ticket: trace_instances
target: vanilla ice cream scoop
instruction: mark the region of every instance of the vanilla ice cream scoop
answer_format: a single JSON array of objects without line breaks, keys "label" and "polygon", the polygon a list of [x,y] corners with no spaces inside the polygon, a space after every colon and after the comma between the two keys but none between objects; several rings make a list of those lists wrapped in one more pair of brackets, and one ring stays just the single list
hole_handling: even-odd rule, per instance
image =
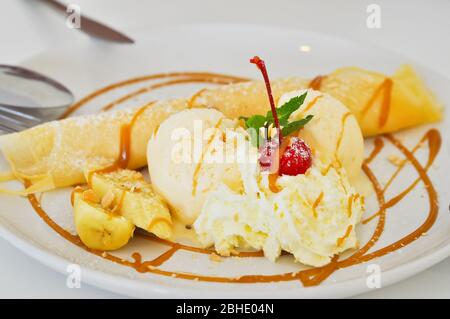
[{"label": "vanilla ice cream scoop", "polygon": [[235,161],[227,160],[225,151],[232,141],[227,139],[227,129],[234,129],[238,122],[225,118],[222,113],[214,109],[191,109],[182,111],[171,116],[162,123],[156,132],[149,140],[147,151],[147,157],[149,172],[154,189],[166,199],[172,211],[180,221],[188,225],[192,224],[200,213],[208,193],[214,190],[218,184],[223,183],[238,192],[242,185],[238,169]]},{"label": "vanilla ice cream scoop", "polygon": [[[361,167],[364,157],[364,143],[362,133],[355,116],[340,102],[329,95],[315,90],[309,89],[305,100],[302,106],[289,117],[291,121],[302,118],[310,114],[314,115],[313,120],[308,123],[304,128],[299,131],[298,136],[305,140],[311,148],[314,155],[324,164],[346,169],[345,170],[352,185],[358,178],[361,171]],[[299,90],[290,92],[283,95],[278,102],[279,106],[290,100],[293,97],[302,95],[306,90]]]}]

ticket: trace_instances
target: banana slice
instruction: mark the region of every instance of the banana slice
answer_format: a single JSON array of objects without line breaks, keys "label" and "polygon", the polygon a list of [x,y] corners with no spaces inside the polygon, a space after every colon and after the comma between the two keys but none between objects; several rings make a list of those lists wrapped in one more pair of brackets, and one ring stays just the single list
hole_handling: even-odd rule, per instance
[{"label": "banana slice", "polygon": [[101,199],[103,206],[109,208],[114,212],[123,216],[138,227],[152,233],[161,238],[167,239],[171,237],[172,231],[172,222],[169,210],[162,198],[154,192],[151,185],[145,181],[142,174],[136,171],[124,169],[108,173],[95,172],[88,174],[89,185]]},{"label": "banana slice", "polygon": [[135,227],[132,223],[122,216],[110,212],[104,209],[98,201],[98,198],[93,194],[92,190],[88,190],[76,189],[73,194],[74,216],[76,230],[80,238],[85,245],[90,248],[100,250],[115,250],[120,248],[127,244],[133,234]]}]

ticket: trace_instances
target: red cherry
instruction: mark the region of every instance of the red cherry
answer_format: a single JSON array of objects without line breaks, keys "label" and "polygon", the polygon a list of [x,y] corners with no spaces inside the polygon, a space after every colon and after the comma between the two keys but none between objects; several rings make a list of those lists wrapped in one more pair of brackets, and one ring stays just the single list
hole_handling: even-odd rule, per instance
[{"label": "red cherry", "polygon": [[274,101],[270,82],[268,75],[267,69],[264,61],[257,56],[254,56],[251,60],[250,58],[250,63],[252,63],[256,65],[261,72],[263,76],[266,87],[267,93],[269,99],[271,110],[273,116],[275,128],[277,129],[278,138],[280,146],[282,143],[282,137],[279,120],[278,117]]},{"label": "red cherry", "polygon": [[277,150],[279,147],[278,143],[276,139],[270,139],[272,140],[265,141],[265,143],[260,147],[259,152],[259,162],[261,167],[263,171],[267,171],[271,169],[272,164],[278,159],[274,158],[277,156]]},{"label": "red cherry", "polygon": [[291,143],[285,150],[280,160],[280,166],[279,175],[286,175],[295,176],[299,174],[303,174],[311,167],[312,163],[312,155],[311,151],[309,147],[302,139],[295,137],[291,138]]}]

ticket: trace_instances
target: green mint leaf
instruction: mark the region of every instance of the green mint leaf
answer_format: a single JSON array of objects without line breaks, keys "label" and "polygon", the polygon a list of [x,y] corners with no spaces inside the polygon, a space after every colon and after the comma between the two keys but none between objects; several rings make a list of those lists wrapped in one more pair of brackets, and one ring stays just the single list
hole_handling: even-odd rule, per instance
[{"label": "green mint leaf", "polygon": [[300,120],[292,122],[282,128],[282,134],[283,136],[287,136],[292,133],[299,130],[305,126],[313,117],[313,115],[309,115],[304,118]]},{"label": "green mint leaf", "polygon": [[[277,114],[280,121],[281,123],[281,119],[289,119],[290,115],[294,112],[299,109],[302,104],[303,104],[307,94],[307,91],[303,94],[292,98],[281,106],[276,109]],[[266,117],[268,122],[273,122],[273,115],[271,111],[268,111]]]},{"label": "green mint leaf", "polygon": [[287,126],[289,122],[288,119],[289,118],[283,118],[279,119],[280,126],[282,127]]},{"label": "green mint leaf", "polygon": [[259,115],[255,115],[251,117],[250,118],[242,116],[239,117],[239,119],[244,120],[245,126],[249,134],[250,138],[251,144],[256,147],[259,147],[260,133],[260,129],[265,126],[266,120],[265,116]]},{"label": "green mint leaf", "polygon": [[245,124],[248,132],[249,132],[251,142],[253,146],[259,147],[260,133],[260,129],[264,126],[266,122],[266,118],[264,116],[260,115],[255,115],[245,120]]},{"label": "green mint leaf", "polygon": [[249,128],[253,128],[258,129],[262,127],[263,127],[266,122],[266,117],[265,117],[262,115],[254,115],[246,120],[246,126]]},{"label": "green mint leaf", "polygon": [[[300,108],[303,104],[307,94],[307,91],[303,94],[292,98],[277,109],[276,110],[278,117],[282,135],[287,136],[303,128],[313,117],[313,115],[309,115],[302,119],[294,122],[289,122],[289,118],[291,114]],[[265,116],[261,115],[255,115],[248,117],[240,116],[239,119],[244,121],[245,127],[249,135],[251,144],[256,147],[259,147],[261,140],[264,140],[261,135],[261,128],[265,128],[265,135],[267,135],[267,131],[270,126],[274,124],[274,118],[272,113],[269,109]],[[265,138],[271,138],[266,136]]]}]

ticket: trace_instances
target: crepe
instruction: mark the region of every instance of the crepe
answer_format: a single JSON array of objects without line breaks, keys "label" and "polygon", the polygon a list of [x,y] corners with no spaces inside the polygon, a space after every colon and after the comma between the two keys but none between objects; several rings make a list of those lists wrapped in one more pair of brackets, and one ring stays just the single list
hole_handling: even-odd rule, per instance
[{"label": "crepe", "polygon": [[[355,67],[340,68],[328,75],[323,77],[316,88],[322,92],[329,94],[344,104],[356,117],[365,137],[391,132],[418,125],[442,120],[442,108],[434,95],[425,85],[410,65],[404,65],[397,70],[393,76],[388,77],[380,73],[370,71]],[[223,112],[227,117],[232,118],[257,114],[265,114],[270,108],[267,97],[264,82],[253,81],[206,90],[193,101],[193,106],[211,106]],[[273,95],[276,103],[282,94],[296,89],[307,88],[314,81],[293,77],[278,80],[272,82]],[[388,103],[382,103],[385,97]]]},{"label": "crepe", "polygon": [[[24,191],[15,193],[23,194],[44,191],[56,188],[85,183],[84,171],[90,167],[105,167],[112,164],[118,157],[120,150],[120,134],[122,126],[130,123],[134,116],[141,108],[107,112],[96,115],[77,117],[46,123],[21,132],[0,136],[0,147],[11,168],[11,172],[16,179],[29,181],[33,185]],[[346,105],[357,118],[364,136],[369,136],[398,130],[420,124],[436,121],[442,118],[442,108],[411,67],[405,66],[390,78],[381,74],[356,68],[340,68],[321,80],[320,90],[331,95]],[[137,117],[131,132],[130,157],[128,168],[135,169],[146,165],[146,146],[151,135],[163,120],[172,114],[190,107],[209,107],[216,108],[230,118],[266,113],[269,108],[265,86],[261,81],[252,81],[244,83],[235,84],[204,90],[191,99],[181,99],[162,101],[146,106],[145,110]],[[275,102],[285,93],[310,86],[311,81],[296,77],[273,80],[272,85]],[[392,90],[391,94],[384,94],[386,80]],[[390,101],[387,108],[384,102],[387,97]],[[5,177],[11,177],[11,173],[2,173]]]},{"label": "crepe", "polygon": [[[136,113],[143,108],[133,108],[94,115],[75,117],[47,123],[16,133],[0,136],[0,147],[12,170],[12,174],[19,180],[25,180],[33,184],[26,190],[12,193],[24,194],[44,191],[56,188],[85,183],[86,181],[84,172],[90,168],[100,168],[109,166],[117,159],[120,151],[120,136],[122,127],[131,122]],[[164,101],[144,106],[145,110],[136,118],[130,133],[130,152],[128,168],[136,169],[146,165],[146,152],[147,142],[151,134],[160,123],[171,114],[175,113],[187,107],[187,99]]]}]

